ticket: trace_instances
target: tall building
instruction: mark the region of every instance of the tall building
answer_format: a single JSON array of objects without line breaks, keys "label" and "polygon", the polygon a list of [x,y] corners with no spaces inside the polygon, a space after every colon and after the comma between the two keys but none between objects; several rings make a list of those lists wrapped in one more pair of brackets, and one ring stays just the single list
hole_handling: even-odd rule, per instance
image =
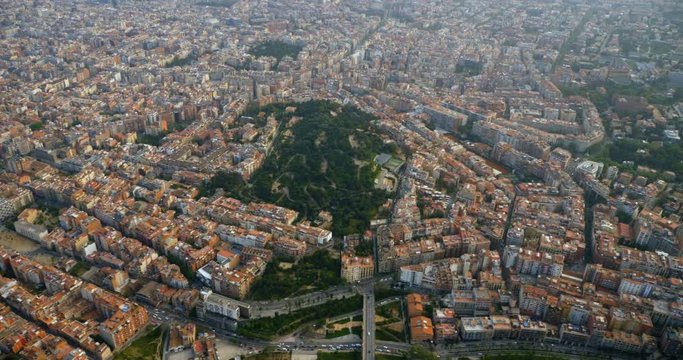
[{"label": "tall building", "polygon": [[372,278],[374,273],[374,261],[372,256],[362,257],[355,256],[344,252],[341,257],[341,277],[350,282],[355,282],[367,279]]}]

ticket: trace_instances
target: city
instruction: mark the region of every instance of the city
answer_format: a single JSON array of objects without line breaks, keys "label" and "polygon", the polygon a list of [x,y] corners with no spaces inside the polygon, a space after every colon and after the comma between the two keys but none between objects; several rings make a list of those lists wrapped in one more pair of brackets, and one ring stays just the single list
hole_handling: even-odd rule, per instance
[{"label": "city", "polygon": [[683,348],[683,62],[683,3],[676,0],[509,0],[0,0],[0,358],[77,360],[294,359],[676,359]]}]

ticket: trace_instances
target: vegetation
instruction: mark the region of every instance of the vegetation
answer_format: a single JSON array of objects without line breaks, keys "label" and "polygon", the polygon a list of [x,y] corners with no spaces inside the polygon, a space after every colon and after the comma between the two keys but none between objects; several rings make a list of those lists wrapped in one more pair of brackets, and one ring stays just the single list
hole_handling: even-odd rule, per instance
[{"label": "vegetation", "polygon": [[250,49],[249,53],[257,57],[270,56],[276,58],[278,63],[283,57],[288,56],[295,59],[303,47],[299,45],[287,43],[282,41],[276,40],[268,40]]},{"label": "vegetation", "polygon": [[[374,157],[385,148],[381,139],[370,127],[372,116],[354,107],[341,105],[326,101],[312,101],[303,103],[272,104],[261,108],[252,104],[243,115],[254,117],[257,124],[272,114],[281,122],[280,135],[275,139],[274,148],[261,167],[252,177],[251,184],[247,184],[238,176],[223,172],[216,175],[203,190],[202,194],[209,194],[221,186],[228,195],[244,201],[259,200],[298,210],[304,218],[315,218],[322,209],[331,212],[333,216],[332,230],[337,236],[362,232],[376,215],[379,208],[388,197],[387,192],[374,188],[374,182],[380,170],[373,161]],[[297,108],[295,112],[284,112],[289,105]],[[290,120],[295,116],[299,118],[296,122]]]},{"label": "vegetation", "polygon": [[114,356],[114,360],[154,360],[160,358],[160,349],[162,341],[163,329],[161,326],[153,327],[149,326],[145,331],[147,333],[140,337],[119,353]]},{"label": "vegetation", "polygon": [[[606,111],[612,104],[615,95],[634,96],[643,96],[649,103],[666,106],[671,105],[683,100],[683,89],[675,89],[671,97],[667,95],[670,89],[669,81],[666,77],[662,77],[647,84],[640,84],[620,85],[610,81],[605,82],[600,89],[594,86],[582,88],[578,87],[562,86],[560,88],[564,96],[574,96],[578,95],[587,97],[595,104],[597,109],[601,112]],[[622,116],[639,115],[637,114],[618,114]]]},{"label": "vegetation", "polygon": [[401,303],[400,301],[395,301],[383,305],[377,308],[377,314],[381,316],[386,319],[381,323],[377,325],[380,325],[397,322],[402,320],[402,316]]},{"label": "vegetation", "polygon": [[199,196],[210,196],[219,188],[223,189],[225,196],[231,197],[245,201],[250,201],[253,197],[247,184],[243,179],[241,175],[237,173],[221,170],[211,178],[209,182],[199,189]]},{"label": "vegetation", "polygon": [[390,288],[389,287],[385,287],[375,286],[375,287],[374,291],[376,300],[380,300],[391,297],[398,296],[402,296],[406,295],[410,292],[409,291]]},{"label": "vegetation", "polygon": [[177,265],[180,269],[181,273],[190,281],[194,281],[196,277],[196,272],[191,269],[183,259],[181,259],[177,256],[172,254],[168,254],[167,259],[173,264]]},{"label": "vegetation", "polygon": [[[360,352],[357,351],[353,352],[332,352],[334,353],[326,352],[317,352],[317,360],[361,360],[362,356]],[[386,360],[403,359],[404,357],[400,356],[396,356],[383,354],[375,354],[375,359],[380,360]]]},{"label": "vegetation", "polygon": [[331,327],[336,324],[345,324],[350,322],[352,320],[349,318],[345,318],[343,319],[342,319],[333,323],[328,324],[328,327]]},{"label": "vegetation", "polygon": [[591,10],[586,13],[580,21],[576,28],[571,31],[569,37],[563,44],[560,49],[557,57],[552,67],[553,71],[564,62],[564,59],[569,48],[575,44],[579,35],[584,31],[585,27],[588,22],[593,16],[594,12]]},{"label": "vegetation", "polygon": [[[632,139],[621,139],[610,143],[605,143],[592,147],[589,151],[593,160],[604,162],[608,165],[616,165],[622,170],[634,172],[634,169],[623,164],[623,161],[633,161],[636,166],[640,165],[649,167],[658,171],[673,171],[678,179],[683,179],[683,148],[680,144],[654,143],[656,142],[649,143]],[[647,173],[638,173],[641,175],[652,178],[654,175]]]},{"label": "vegetation", "polygon": [[43,127],[43,123],[41,122],[34,122],[29,125],[29,127],[32,131],[36,131],[42,129]]},{"label": "vegetation", "polygon": [[331,339],[336,338],[347,335],[351,334],[350,329],[348,328],[342,328],[342,329],[335,331],[328,331],[325,336],[326,339]]},{"label": "vegetation", "polygon": [[289,353],[281,351],[269,346],[262,351],[258,353],[246,356],[246,360],[285,360],[285,359],[289,360],[291,357]]},{"label": "vegetation", "polygon": [[483,358],[486,360],[523,360],[561,360],[567,357],[559,356],[555,353],[537,353],[533,351],[510,351],[506,352],[502,352],[493,354],[485,354]]},{"label": "vegetation", "polygon": [[254,300],[271,300],[288,297],[294,295],[299,295],[304,292],[308,292],[327,289],[328,287],[342,284],[344,280],[340,277],[339,270],[341,265],[339,259],[332,258],[327,250],[319,250],[314,253],[305,257],[288,269],[282,269],[280,266],[280,259],[275,259],[268,264],[264,273],[253,285],[249,297]]},{"label": "vegetation", "polygon": [[79,277],[89,270],[90,268],[87,264],[81,261],[79,261],[69,270],[69,274],[73,276]]},{"label": "vegetation", "polygon": [[384,341],[405,342],[405,337],[403,333],[394,331],[388,328],[384,327],[376,328],[376,338],[379,340]]},{"label": "vegetation", "polygon": [[161,145],[162,139],[168,134],[165,132],[160,132],[160,133],[156,135],[148,134],[144,134],[138,135],[137,139],[137,143],[152,145],[153,146],[157,146],[157,147]]},{"label": "vegetation", "polygon": [[179,57],[176,55],[170,63],[166,64],[165,68],[169,68],[177,66],[183,66],[188,65],[192,63],[197,60],[197,59],[196,55],[192,54],[187,55],[189,56],[183,57]]},{"label": "vegetation", "polygon": [[334,352],[333,353],[327,352],[317,352],[317,360],[361,360],[362,358],[361,352]]},{"label": "vegetation", "polygon": [[631,223],[632,219],[631,215],[620,209],[619,208],[615,214],[618,219],[620,223],[624,223],[628,224]]},{"label": "vegetation", "polygon": [[199,1],[195,4],[201,6],[223,7],[227,8],[231,7],[239,1],[240,0],[205,0],[203,1]]},{"label": "vegetation", "polygon": [[18,220],[17,215],[13,215],[11,216],[10,216],[6,219],[5,220],[2,225],[6,228],[12,231],[15,231],[14,222]]},{"label": "vegetation", "polygon": [[483,63],[481,62],[477,62],[475,63],[470,65],[466,64],[462,64],[460,63],[456,64],[456,73],[464,73],[469,76],[473,76],[480,75],[483,69]]},{"label": "vegetation", "polygon": [[410,349],[408,353],[404,357],[405,359],[418,360],[437,360],[438,358],[436,354],[420,346],[413,345]]},{"label": "vegetation", "polygon": [[59,214],[59,210],[51,210],[49,211],[40,211],[40,212],[35,222],[35,224],[43,225],[50,231],[59,226],[59,220],[58,218]]},{"label": "vegetation", "polygon": [[297,310],[290,313],[268,318],[262,318],[246,321],[238,327],[238,334],[245,336],[269,340],[276,336],[287,334],[303,324],[314,321],[330,317],[337,316],[354,311],[362,307],[362,297],[358,295],[351,298],[331,301],[321,305]]},{"label": "vegetation", "polygon": [[356,255],[360,257],[364,257],[373,255],[374,252],[373,247],[373,242],[371,241],[360,241],[360,243],[356,246],[354,250]]}]

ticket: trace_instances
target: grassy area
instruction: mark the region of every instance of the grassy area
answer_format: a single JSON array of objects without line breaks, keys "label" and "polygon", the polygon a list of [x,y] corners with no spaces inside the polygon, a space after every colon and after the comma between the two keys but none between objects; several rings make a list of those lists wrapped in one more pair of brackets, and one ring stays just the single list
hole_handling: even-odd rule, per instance
[{"label": "grassy area", "polygon": [[380,306],[377,311],[377,314],[387,319],[387,321],[392,322],[398,321],[402,319],[401,312],[401,302],[397,301]]},{"label": "grassy area", "polygon": [[327,250],[319,250],[314,253],[303,258],[297,263],[290,268],[286,269],[281,268],[279,259],[275,259],[268,264],[264,273],[253,285],[250,292],[249,298],[255,300],[271,300],[284,298],[303,293],[318,290],[323,290],[336,285],[340,285],[345,282],[340,276],[339,270],[341,265],[339,259],[332,258]]},{"label": "grassy area", "polygon": [[376,336],[377,340],[386,341],[402,342],[406,340],[402,333],[398,333],[387,328],[382,327],[378,327],[376,330]]},{"label": "grassy area", "polygon": [[163,329],[161,326],[154,327],[150,326],[145,330],[146,333],[114,356],[114,360],[154,360],[160,358],[160,349],[162,341]]},{"label": "grassy area", "polygon": [[69,270],[69,274],[73,276],[79,277],[89,270],[90,268],[87,264],[81,261],[78,261],[76,265]]},{"label": "grassy area", "polygon": [[329,324],[327,326],[331,328],[336,324],[345,324],[351,321],[351,319],[350,318],[346,318]]},{"label": "grassy area", "polygon": [[357,295],[351,298],[331,301],[322,305],[296,310],[291,313],[268,318],[263,318],[251,320],[241,323],[238,328],[238,332],[240,335],[269,340],[277,336],[284,335],[294,330],[298,327],[309,322],[320,320],[330,317],[337,316],[358,310],[362,308],[362,300],[361,296]]},{"label": "grassy area", "polygon": [[325,336],[326,339],[330,339],[337,338],[343,336],[348,335],[351,333],[349,328],[343,328],[343,329],[336,331],[328,331]]},{"label": "grassy area", "polygon": [[356,326],[351,328],[351,333],[356,335],[362,338],[362,326]]}]

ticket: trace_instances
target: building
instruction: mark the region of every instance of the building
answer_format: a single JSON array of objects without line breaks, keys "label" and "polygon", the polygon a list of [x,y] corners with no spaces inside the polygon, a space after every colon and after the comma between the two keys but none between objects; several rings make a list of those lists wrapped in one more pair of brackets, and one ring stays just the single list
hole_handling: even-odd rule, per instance
[{"label": "building", "polygon": [[541,321],[533,321],[527,316],[520,315],[511,319],[512,331],[512,337],[520,340],[531,341],[541,341],[545,338],[548,331],[546,324]]},{"label": "building", "polygon": [[586,327],[580,326],[565,323],[561,325],[559,330],[560,342],[564,344],[576,346],[585,346],[589,343],[590,335]]},{"label": "building", "polygon": [[663,354],[671,356],[674,356],[680,353],[681,350],[683,350],[683,329],[676,329],[669,327],[664,332],[661,337],[660,342],[660,349]]},{"label": "building", "polygon": [[493,327],[488,317],[462,317],[459,324],[459,329],[461,336],[464,341],[476,341],[489,340],[493,339],[494,333]]},{"label": "building", "polygon": [[433,340],[434,336],[434,328],[431,319],[424,316],[415,316],[410,319],[410,325],[411,343],[416,343]]},{"label": "building", "polygon": [[14,221],[14,228],[16,232],[34,241],[41,243],[48,235],[48,231],[46,227],[42,225],[37,224],[33,224],[22,220]]},{"label": "building", "polygon": [[280,237],[271,243],[273,250],[274,255],[293,259],[297,260],[304,256],[306,252],[307,247],[307,243],[303,241],[296,240],[292,238],[288,237]]},{"label": "building", "polygon": [[203,302],[205,310],[209,312],[219,314],[227,317],[236,320],[240,318],[240,308],[237,302],[227,297],[212,292],[205,295]]},{"label": "building", "polygon": [[3,222],[20,212],[23,208],[33,203],[34,199],[33,194],[30,190],[11,184],[0,183],[0,222]]},{"label": "building", "polygon": [[519,299],[519,304],[520,312],[523,314],[536,317],[543,318],[548,308],[548,293],[544,289],[537,287],[528,285],[520,286]]},{"label": "building", "polygon": [[608,349],[613,349],[617,351],[633,353],[640,353],[643,348],[643,344],[640,336],[616,330],[614,331],[607,331],[603,339],[601,347]]},{"label": "building", "polygon": [[341,256],[341,277],[350,283],[372,278],[374,273],[374,261],[372,256],[360,257],[347,253],[343,253]]},{"label": "building", "polygon": [[177,325],[170,328],[169,335],[168,346],[168,350],[172,352],[178,352],[193,345],[196,339],[196,325],[193,323],[188,323],[184,325]]},{"label": "building", "polygon": [[422,316],[424,313],[424,307],[423,303],[425,299],[424,300],[421,294],[413,293],[406,296],[406,303],[408,315],[409,319],[410,318],[418,316]]}]

